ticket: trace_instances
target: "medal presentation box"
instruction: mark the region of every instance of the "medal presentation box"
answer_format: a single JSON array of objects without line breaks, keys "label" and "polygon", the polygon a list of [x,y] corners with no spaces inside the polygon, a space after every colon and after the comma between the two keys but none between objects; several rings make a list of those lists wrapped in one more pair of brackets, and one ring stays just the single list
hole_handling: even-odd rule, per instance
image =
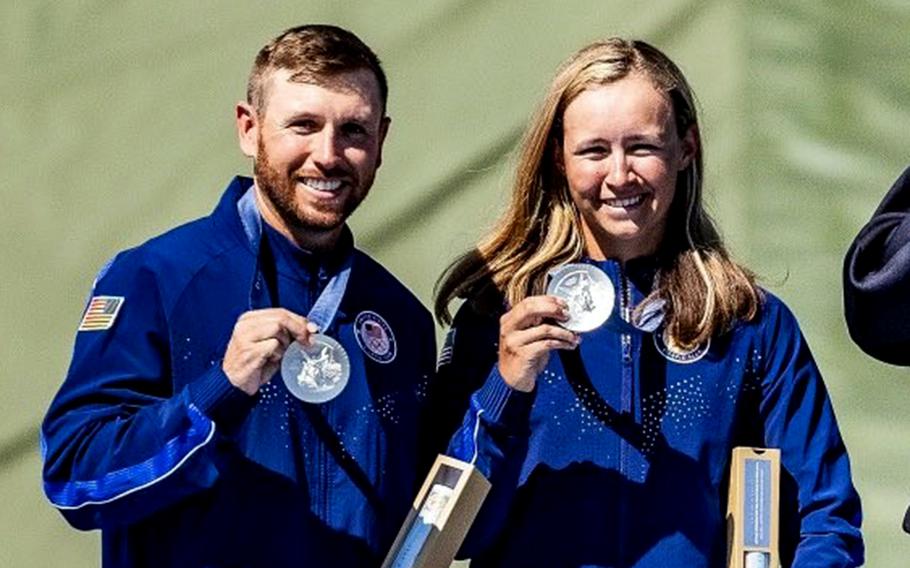
[{"label": "medal presentation box", "polygon": [[473,465],[441,454],[436,460],[421,488],[407,517],[381,568],[445,568],[451,564],[490,488],[490,483]]},{"label": "medal presentation box", "polygon": [[727,520],[728,548],[728,568],[778,568],[780,564],[778,552],[779,524],[779,501],[780,451],[776,449],[738,447],[733,449],[732,455]]}]

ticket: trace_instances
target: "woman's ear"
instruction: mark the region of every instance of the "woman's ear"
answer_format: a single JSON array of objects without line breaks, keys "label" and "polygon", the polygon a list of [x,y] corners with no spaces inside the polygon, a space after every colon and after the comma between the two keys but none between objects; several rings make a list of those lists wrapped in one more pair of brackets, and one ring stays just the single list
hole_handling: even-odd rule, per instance
[{"label": "woman's ear", "polygon": [[563,147],[561,142],[558,138],[554,138],[552,146],[552,157],[556,170],[565,178],[565,164],[564,160]]},{"label": "woman's ear", "polygon": [[696,126],[692,125],[687,130],[683,137],[681,139],[681,157],[678,170],[681,171],[687,168],[695,157],[698,149],[698,141],[699,133]]}]

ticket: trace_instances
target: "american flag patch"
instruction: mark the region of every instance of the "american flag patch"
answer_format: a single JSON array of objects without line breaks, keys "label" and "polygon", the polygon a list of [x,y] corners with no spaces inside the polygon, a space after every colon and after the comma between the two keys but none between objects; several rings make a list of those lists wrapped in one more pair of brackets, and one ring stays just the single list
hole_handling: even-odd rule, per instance
[{"label": "american flag patch", "polygon": [[449,329],[446,335],[443,346],[439,354],[436,367],[437,371],[442,367],[450,363],[453,356],[455,336],[456,334],[456,328],[453,327]]},{"label": "american flag patch", "polygon": [[78,331],[94,331],[110,329],[113,325],[124,301],[124,297],[108,296],[94,296],[89,303],[78,329]]}]

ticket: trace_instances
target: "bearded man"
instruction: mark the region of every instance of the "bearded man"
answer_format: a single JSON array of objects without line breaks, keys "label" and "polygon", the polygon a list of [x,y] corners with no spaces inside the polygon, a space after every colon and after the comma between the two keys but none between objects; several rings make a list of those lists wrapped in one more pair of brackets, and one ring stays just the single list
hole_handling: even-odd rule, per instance
[{"label": "bearded man", "polygon": [[420,436],[422,416],[461,416],[468,403],[449,400],[430,410],[436,344],[431,317],[415,297],[387,271],[355,247],[346,220],[367,195],[373,183],[390,122],[386,114],[387,82],[377,57],[356,35],[335,26],[307,25],[286,31],[259,51],[249,79],[246,101],[237,104],[235,114],[241,150],[254,161],[254,178],[234,178],[213,213],[118,254],[99,274],[77,334],[71,367],[43,422],[44,488],[49,499],[77,529],[102,529],[104,567],[191,566],[377,566],[406,515],[417,485],[449,435]]}]

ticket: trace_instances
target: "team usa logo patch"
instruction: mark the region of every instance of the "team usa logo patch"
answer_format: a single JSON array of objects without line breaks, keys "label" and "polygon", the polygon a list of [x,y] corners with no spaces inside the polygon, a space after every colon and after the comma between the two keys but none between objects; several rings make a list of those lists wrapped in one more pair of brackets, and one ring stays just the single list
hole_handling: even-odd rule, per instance
[{"label": "team usa logo patch", "polygon": [[710,348],[710,339],[706,342],[697,346],[693,349],[686,351],[675,346],[668,336],[666,328],[662,328],[653,334],[654,343],[657,350],[669,361],[681,364],[688,364],[696,362],[702,359],[708,352]]},{"label": "team usa logo patch", "polygon": [[98,331],[110,329],[114,324],[124,301],[124,297],[110,296],[93,296],[90,301],[79,326],[77,331]]},{"label": "team usa logo patch", "polygon": [[354,334],[359,346],[368,357],[379,363],[389,363],[394,360],[397,353],[397,344],[392,330],[386,321],[379,315],[372,311],[362,311],[356,318],[354,324]]}]

